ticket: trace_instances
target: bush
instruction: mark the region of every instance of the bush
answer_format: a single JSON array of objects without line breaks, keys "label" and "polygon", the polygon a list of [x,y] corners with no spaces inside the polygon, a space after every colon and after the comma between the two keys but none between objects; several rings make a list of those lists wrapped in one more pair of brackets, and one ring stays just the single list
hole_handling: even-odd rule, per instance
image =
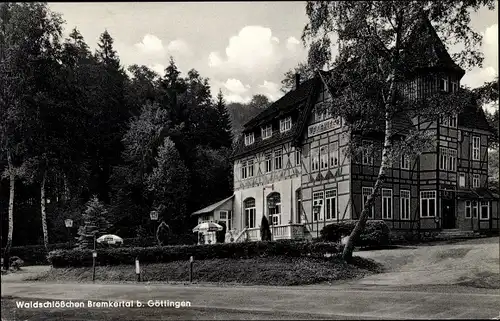
[{"label": "bush", "polygon": [[[260,257],[275,257],[279,256],[296,257],[308,256],[315,257],[324,257],[326,253],[333,254],[341,252],[341,245],[329,242],[318,243],[289,241],[276,241],[273,242],[221,243],[223,244],[201,245],[161,246],[142,248],[137,247],[131,248],[104,249],[98,250],[97,264],[102,265],[110,265],[133,264],[137,256],[141,263],[165,263],[175,261],[185,261],[189,260],[190,256],[194,256],[195,260],[214,259],[234,259]],[[53,267],[77,267],[92,266],[92,251],[88,249],[76,249],[72,250],[58,250],[49,253],[49,260]]]},{"label": "bush", "polygon": [[[367,247],[372,246],[376,247],[389,245],[390,240],[390,229],[384,221],[380,220],[371,220],[366,223],[365,228],[356,242],[355,245],[362,247]],[[328,225],[321,230],[321,241],[340,242],[341,238],[350,234],[358,221],[341,221],[341,222]]]},{"label": "bush", "polygon": [[11,256],[9,262],[10,260],[9,264],[10,268],[15,271],[19,271],[24,264],[24,261],[17,256]]}]

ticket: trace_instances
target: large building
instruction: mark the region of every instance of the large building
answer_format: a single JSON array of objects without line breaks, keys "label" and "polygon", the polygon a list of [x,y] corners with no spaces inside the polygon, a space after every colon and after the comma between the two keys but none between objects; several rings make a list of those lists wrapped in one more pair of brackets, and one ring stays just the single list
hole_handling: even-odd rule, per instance
[{"label": "large building", "polygon": [[[223,222],[230,233],[225,241],[260,240],[260,222],[264,214],[272,225],[273,239],[295,239],[317,237],[324,226],[342,220],[357,219],[375,183],[381,161],[380,153],[364,154],[359,157],[349,157],[346,148],[356,134],[347,127],[343,120],[332,116],[320,106],[332,99],[319,76],[301,83],[297,74],[295,88],[247,123],[234,151],[234,194],[226,199],[194,213],[199,216],[199,222],[208,221]],[[423,153],[415,159],[402,158],[390,166],[381,194],[370,211],[370,219],[384,220],[393,231],[437,231],[445,229],[474,230],[499,230],[499,197],[488,189],[488,153],[489,139],[494,133],[480,107],[471,105],[458,115],[449,117],[437,122],[424,122],[409,115],[394,120],[395,133],[404,136],[410,127],[433,132],[436,137],[436,147]],[[413,74],[399,89],[407,99],[418,99],[437,91],[452,92],[458,90],[464,70],[454,63],[428,21],[419,32],[425,31],[436,39],[429,65]],[[361,138],[363,142],[381,148],[383,135],[372,134]],[[208,233],[203,242],[215,242],[215,234]]]}]

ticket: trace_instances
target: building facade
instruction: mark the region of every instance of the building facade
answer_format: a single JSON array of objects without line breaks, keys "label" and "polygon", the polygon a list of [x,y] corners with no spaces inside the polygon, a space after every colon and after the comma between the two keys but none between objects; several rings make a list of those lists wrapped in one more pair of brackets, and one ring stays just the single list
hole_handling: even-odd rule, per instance
[{"label": "building facade", "polygon": [[[228,241],[260,240],[260,223],[264,215],[270,222],[273,239],[297,239],[318,237],[323,226],[344,220],[357,219],[373,189],[381,162],[381,153],[364,153],[356,157],[350,157],[347,149],[352,139],[362,139],[363,143],[381,149],[383,140],[378,135],[358,137],[347,127],[342,119],[332,116],[324,106],[332,99],[320,76],[301,82],[297,75],[295,88],[247,123],[234,151],[234,194],[220,205],[226,208],[231,218]],[[431,132],[436,138],[436,145],[415,159],[404,157],[391,163],[381,194],[370,211],[370,219],[384,220],[392,230],[416,232],[448,229],[471,230],[499,230],[499,196],[488,190],[488,153],[489,139],[493,133],[480,107],[471,105],[458,115],[443,118],[439,121],[427,122],[408,114],[393,121],[399,135],[404,136],[410,128]],[[464,71],[452,61],[441,42],[437,37],[438,55],[434,65],[414,74],[400,86],[400,93],[407,99],[419,99],[437,91],[450,92],[458,90]],[[215,218],[217,212],[209,207],[194,213],[210,220]],[[430,26],[430,36],[438,37]]]}]

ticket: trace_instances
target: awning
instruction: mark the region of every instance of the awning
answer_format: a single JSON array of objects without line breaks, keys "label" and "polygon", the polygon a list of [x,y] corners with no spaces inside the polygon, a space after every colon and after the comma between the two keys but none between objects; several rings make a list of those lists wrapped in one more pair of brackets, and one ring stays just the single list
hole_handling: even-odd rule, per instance
[{"label": "awning", "polygon": [[479,188],[475,189],[459,190],[457,192],[457,198],[460,199],[476,199],[493,200],[497,200],[499,199],[499,195],[490,190],[486,188]]},{"label": "awning", "polygon": [[191,214],[191,216],[193,216],[208,213],[212,212],[220,207],[226,203],[234,197],[234,193],[233,195],[225,199],[213,204],[206,207]]}]

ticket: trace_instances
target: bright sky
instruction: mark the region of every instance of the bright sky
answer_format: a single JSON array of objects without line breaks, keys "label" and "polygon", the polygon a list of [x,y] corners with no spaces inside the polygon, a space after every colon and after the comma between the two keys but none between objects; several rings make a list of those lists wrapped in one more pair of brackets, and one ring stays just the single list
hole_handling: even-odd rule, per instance
[{"label": "bright sky", "polygon": [[[115,3],[111,2],[81,3],[49,3],[52,10],[61,13],[66,21],[65,35],[75,26],[79,29],[89,46],[94,50],[100,35],[106,28],[113,38],[122,63],[127,66],[132,64],[147,65],[162,75],[171,54],[184,75],[193,67],[204,77],[209,77],[213,95],[221,88],[228,102],[248,102],[254,94],[265,94],[273,101],[281,97],[280,84],[284,73],[305,59],[307,53],[300,40],[302,30],[307,21],[305,13],[305,2],[258,2],[160,2],[148,3],[139,2]],[[498,73],[498,8],[494,12],[484,9],[472,15],[471,24],[474,29],[484,35],[482,50],[485,55],[484,66],[467,72],[461,83],[474,88],[493,79]]]}]

